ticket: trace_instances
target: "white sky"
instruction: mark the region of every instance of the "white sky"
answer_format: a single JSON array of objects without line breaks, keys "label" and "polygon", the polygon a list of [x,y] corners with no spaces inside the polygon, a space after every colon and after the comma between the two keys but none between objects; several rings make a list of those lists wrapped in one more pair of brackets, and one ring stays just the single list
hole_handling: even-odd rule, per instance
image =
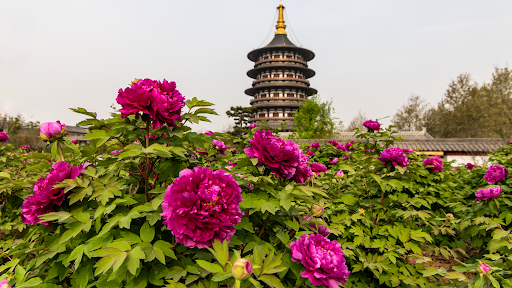
[{"label": "white sky", "polygon": [[[28,120],[51,121],[60,120],[69,125],[73,125],[84,118],[66,108],[80,106],[107,118],[119,88],[124,88],[135,78],[165,79],[177,82],[177,87],[186,98],[198,97],[214,103],[219,116],[210,117],[213,123],[193,127],[196,131],[219,130],[234,122],[224,115],[231,105],[249,106],[250,97],[243,93],[253,82],[245,73],[254,66],[246,55],[263,41],[272,23],[278,0],[158,1],[38,1],[0,0],[0,113],[23,114]],[[393,115],[412,93],[417,94],[434,104],[440,100],[450,81],[463,72],[470,73],[477,82],[489,81],[495,67],[508,67],[512,60],[512,1],[438,0],[419,1],[401,0],[327,0],[321,1],[285,0],[289,22],[303,47],[314,51],[317,55],[308,65],[318,73],[309,81],[324,99],[333,99],[337,116],[347,124],[361,110],[372,119]],[[389,125],[389,118],[382,122]]]}]

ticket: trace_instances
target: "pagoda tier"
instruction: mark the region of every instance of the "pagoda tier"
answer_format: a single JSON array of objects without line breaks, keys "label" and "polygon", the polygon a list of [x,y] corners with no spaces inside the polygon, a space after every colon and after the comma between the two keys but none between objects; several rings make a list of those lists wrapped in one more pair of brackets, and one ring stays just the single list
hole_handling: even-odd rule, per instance
[{"label": "pagoda tier", "polygon": [[308,97],[317,93],[316,89],[310,87],[309,79],[315,75],[315,71],[308,68],[307,62],[313,59],[315,55],[312,51],[294,45],[287,37],[284,24],[283,13],[284,6],[280,4],[277,8],[279,11],[279,19],[276,26],[277,31],[273,40],[265,47],[253,50],[248,54],[248,58],[255,63],[254,68],[248,71],[247,75],[253,79],[252,88],[245,90],[246,94],[253,97],[249,104],[257,109],[248,122],[257,123],[266,120],[268,125],[272,127],[279,127],[285,121],[285,132],[294,129],[293,116],[295,112]]}]

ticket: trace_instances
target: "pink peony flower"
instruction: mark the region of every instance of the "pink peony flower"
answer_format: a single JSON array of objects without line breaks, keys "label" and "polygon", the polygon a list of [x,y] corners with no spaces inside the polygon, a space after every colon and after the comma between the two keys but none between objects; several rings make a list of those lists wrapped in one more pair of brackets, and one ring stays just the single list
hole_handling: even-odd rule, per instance
[{"label": "pink peony flower", "polygon": [[467,169],[472,170],[474,168],[480,167],[471,163],[467,163],[466,166]]},{"label": "pink peony flower", "polygon": [[341,144],[336,141],[332,140],[327,142],[329,143],[327,144],[330,144],[335,147],[339,146]]},{"label": "pink peony flower", "polygon": [[320,149],[321,145],[319,144],[321,143],[316,142],[312,143],[310,147],[316,149]]},{"label": "pink peony flower", "polygon": [[314,157],[315,153],[311,150],[309,150],[303,153],[306,154],[312,157]]},{"label": "pink peony flower", "polygon": [[9,138],[9,137],[6,133],[2,132],[0,132],[0,142],[5,143],[6,143]]},{"label": "pink peony flower", "polygon": [[478,198],[474,201],[476,202],[482,200],[487,200],[491,198],[496,198],[501,194],[502,190],[502,188],[498,186],[494,187],[486,188],[479,189],[476,193],[475,191],[475,196]]},{"label": "pink peony flower", "polygon": [[428,166],[434,166],[432,167],[426,168],[431,172],[441,172],[443,169],[443,164],[441,158],[438,156],[434,156],[436,157],[432,157],[424,159],[423,164],[423,166],[427,167]]},{"label": "pink peony flower", "polygon": [[380,123],[376,121],[370,120],[368,120],[363,123],[363,126],[367,128],[371,131],[379,131],[380,129]]},{"label": "pink peony flower", "polygon": [[340,170],[336,173],[335,177],[337,178],[341,178],[344,177],[344,172],[341,170]]},{"label": "pink peony flower", "polygon": [[404,153],[403,149],[395,147],[385,149],[386,150],[382,151],[380,157],[376,158],[385,164],[392,163],[394,167],[395,166],[406,167],[407,165],[410,161],[406,155]]},{"label": "pink peony flower", "polygon": [[323,164],[317,163],[318,162],[314,162],[310,164],[311,170],[317,175],[319,175],[319,173],[322,173],[327,171],[327,167]]},{"label": "pink peony flower", "polygon": [[71,166],[65,161],[60,161],[53,164],[52,168],[54,169],[44,178],[40,178],[33,186],[33,194],[29,197],[25,199],[21,207],[21,219],[24,224],[43,224],[49,227],[50,223],[42,221],[39,217],[40,216],[54,211],[54,206],[60,206],[64,200],[65,196],[64,188],[53,188],[54,185],[67,179],[74,179],[84,171],[85,171],[85,167],[89,165],[89,163],[85,163],[75,167]]},{"label": "pink peony flower", "polygon": [[25,146],[20,146],[21,149],[26,149],[27,151],[30,147],[30,145],[23,145]]},{"label": "pink peony flower", "polygon": [[63,137],[67,134],[67,130],[66,129],[65,124],[61,124],[59,120],[55,122],[46,122],[41,124],[40,127],[40,137],[41,137],[43,141],[54,141]]},{"label": "pink peony flower", "polygon": [[307,164],[308,158],[296,143],[291,140],[284,141],[280,138],[273,135],[271,130],[256,130],[254,134],[253,139],[249,139],[251,146],[243,151],[252,158],[258,158],[258,165],[265,165],[269,167],[271,171],[281,178],[291,179],[293,177],[297,183],[304,183],[304,178],[311,177],[313,174]]},{"label": "pink peony flower", "polygon": [[78,145],[78,140],[72,140],[71,142],[76,145],[77,143]]},{"label": "pink peony flower", "polygon": [[165,191],[162,204],[164,223],[176,238],[177,242],[182,243],[189,248],[197,247],[201,248],[210,247],[215,240],[222,241],[226,239],[228,243],[237,230],[233,227],[241,221],[241,217],[245,214],[240,211],[239,203],[243,200],[240,187],[231,174],[221,170],[213,171],[204,167],[195,167],[194,170],[186,169],[181,171],[176,179]]},{"label": "pink peony flower", "polygon": [[224,143],[223,141],[218,141],[220,140],[213,139],[212,141],[214,145],[217,150],[217,154],[224,155],[225,155],[225,153],[228,148]]},{"label": "pink peony flower", "polygon": [[330,164],[332,165],[336,164],[339,160],[338,158],[333,158],[335,159],[330,160]]},{"label": "pink peony flower", "polygon": [[141,113],[147,114],[153,122],[152,127],[155,129],[159,128],[165,123],[172,127],[176,127],[175,120],[179,122],[182,120],[181,115],[181,108],[185,106],[183,95],[176,89],[176,83],[165,80],[161,81],[148,79],[137,79],[128,87],[124,89],[119,89],[118,95],[116,99],[117,103],[123,107],[120,110],[122,119],[130,115],[135,115],[136,119],[139,119]]},{"label": "pink peony flower", "polygon": [[251,124],[247,127],[250,129],[256,128],[257,126],[257,124],[255,123]]},{"label": "pink peony flower", "polygon": [[207,130],[207,131],[203,133],[206,135],[212,135],[214,132]]},{"label": "pink peony flower", "polygon": [[490,166],[483,178],[487,181],[488,181],[488,184],[492,184],[496,182],[499,182],[505,179],[508,174],[508,169],[505,167],[500,165]]},{"label": "pink peony flower", "polygon": [[350,159],[350,156],[342,156],[342,159],[346,160]]},{"label": "pink peony flower", "polygon": [[323,236],[316,234],[304,234],[296,241],[291,243],[290,247],[292,251],[292,261],[303,264],[305,268],[302,272],[301,276],[308,279],[316,286],[324,285],[329,288],[339,288],[338,282],[346,284],[350,273],[347,266],[341,250],[341,246],[338,242],[329,240]]},{"label": "pink peony flower", "polygon": [[114,150],[110,152],[113,154],[118,154],[122,152],[122,148],[121,150]]},{"label": "pink peony flower", "polygon": [[350,142],[344,145],[338,144],[340,145],[336,146],[336,149],[343,151],[349,151],[353,150],[353,149],[352,145],[356,142]]}]

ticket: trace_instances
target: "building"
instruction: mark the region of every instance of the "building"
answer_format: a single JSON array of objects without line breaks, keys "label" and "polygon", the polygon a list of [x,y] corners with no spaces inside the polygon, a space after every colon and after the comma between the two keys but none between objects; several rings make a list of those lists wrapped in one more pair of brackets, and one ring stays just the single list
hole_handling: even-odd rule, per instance
[{"label": "building", "polygon": [[67,134],[66,138],[67,137],[72,141],[78,141],[79,146],[84,146],[88,144],[90,140],[82,140],[89,131],[87,128],[76,126],[66,126]]},{"label": "building", "polygon": [[[433,156],[439,156],[445,161],[455,161],[457,166],[464,165],[467,163],[479,164],[479,165],[487,163],[490,160],[488,154],[497,150],[508,143],[501,138],[434,138],[424,129],[421,131],[401,131],[393,136],[404,138],[400,141],[395,142],[395,147],[407,149],[416,150],[418,154]],[[354,132],[342,132],[337,134],[331,139],[302,139],[297,142],[302,145],[318,142],[326,145],[328,140],[334,140],[343,144],[354,141],[365,141],[355,137]],[[289,135],[289,133],[281,133],[280,136],[284,137]]]},{"label": "building", "polygon": [[279,127],[285,121],[285,131],[290,131],[293,127],[293,115],[303,101],[307,100],[309,96],[317,93],[316,89],[311,88],[308,79],[315,75],[315,71],[308,68],[307,62],[313,59],[315,55],[312,51],[295,45],[288,39],[283,14],[285,8],[282,4],[277,7],[279,15],[276,28],[274,39],[264,47],[254,50],[248,53],[248,58],[255,63],[254,68],[247,72],[248,76],[254,79],[251,87],[244,92],[253,98],[250,102],[251,106],[256,108],[252,118],[248,119],[250,123],[259,123],[266,120],[268,125],[272,127]]}]

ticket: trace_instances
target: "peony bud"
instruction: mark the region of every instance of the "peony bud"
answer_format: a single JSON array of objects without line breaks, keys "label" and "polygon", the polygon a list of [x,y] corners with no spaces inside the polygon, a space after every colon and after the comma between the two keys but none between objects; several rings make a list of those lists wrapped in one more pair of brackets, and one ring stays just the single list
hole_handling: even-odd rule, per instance
[{"label": "peony bud", "polygon": [[453,220],[454,219],[454,215],[451,213],[449,213],[445,215],[447,216],[447,217]]},{"label": "peony bud", "polygon": [[2,280],[4,281],[0,281],[0,288],[11,288],[11,286],[10,286],[8,281],[6,280]]},{"label": "peony bud", "polygon": [[312,206],[312,215],[317,216],[322,216],[324,213],[324,208],[321,206],[314,204]]},{"label": "peony bud", "polygon": [[232,274],[235,279],[240,280],[244,280],[248,278],[252,272],[252,266],[249,260],[245,259],[242,258],[235,261],[232,268]]},{"label": "peony bud", "polygon": [[341,178],[344,177],[344,174],[342,170],[340,170],[336,173],[335,177],[337,178]]},{"label": "peony bud", "polygon": [[364,209],[360,208],[358,210],[359,213],[363,214],[365,211]]},{"label": "peony bud", "polygon": [[40,137],[41,137],[43,141],[54,141],[63,137],[67,134],[67,132],[64,124],[61,124],[59,120],[55,122],[46,122],[41,124],[40,127]]},{"label": "peony bud", "polygon": [[491,269],[492,268],[488,265],[484,263],[479,263],[478,268],[477,266],[477,271],[481,274],[486,274],[490,273]]}]

